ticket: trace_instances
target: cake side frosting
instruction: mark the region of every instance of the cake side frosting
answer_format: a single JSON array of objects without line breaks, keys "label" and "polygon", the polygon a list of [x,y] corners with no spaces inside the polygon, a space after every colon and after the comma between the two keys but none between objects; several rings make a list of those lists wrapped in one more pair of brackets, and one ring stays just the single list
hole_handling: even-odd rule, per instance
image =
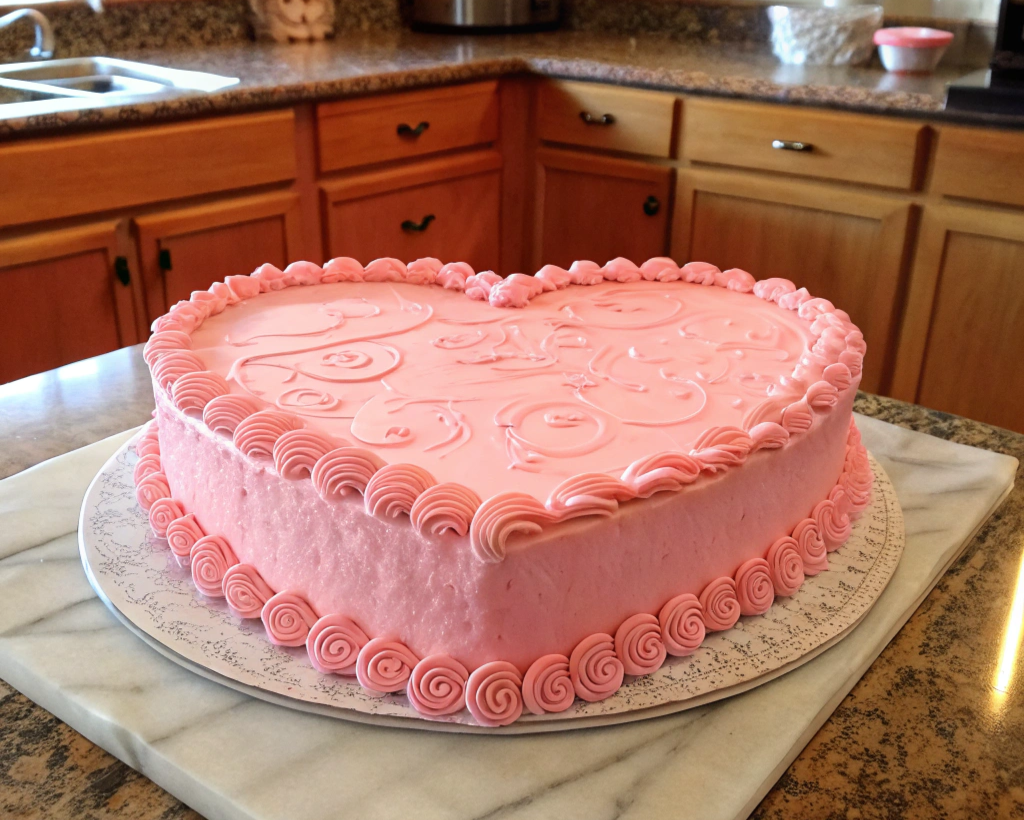
[{"label": "cake side frosting", "polygon": [[[343,258],[324,267],[299,262],[282,272],[265,265],[251,277],[229,277],[159,319],[145,353],[154,375],[160,433],[142,438],[137,479],[140,501],[205,594],[224,595],[242,617],[260,616],[273,642],[307,646],[312,664],[325,673],[351,674],[372,691],[406,691],[415,709],[436,717],[466,705],[479,722],[497,726],[527,711],[563,709],[567,690],[587,700],[610,695],[627,675],[646,674],[670,655],[693,651],[706,631],[729,628],[739,616],[765,612],[776,595],[792,594],[805,577],[827,568],[827,552],[846,540],[851,520],[870,498],[871,473],[850,414],[865,344],[847,315],[783,279],[755,283],[747,273],[657,258],[639,267],[624,260],[542,269],[537,277],[477,275],[462,263],[376,261],[365,267]],[[319,297],[338,281],[363,282],[355,296]],[[231,306],[231,324],[216,319]]]}]

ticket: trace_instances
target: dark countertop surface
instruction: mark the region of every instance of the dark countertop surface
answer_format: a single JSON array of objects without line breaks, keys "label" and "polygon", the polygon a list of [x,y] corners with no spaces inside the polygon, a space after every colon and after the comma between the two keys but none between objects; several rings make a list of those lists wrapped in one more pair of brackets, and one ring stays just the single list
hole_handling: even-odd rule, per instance
[{"label": "dark countertop surface", "polygon": [[111,50],[110,55],[182,69],[194,69],[239,78],[241,83],[219,92],[71,110],[28,116],[0,113],[0,138],[62,130],[175,119],[289,105],[299,102],[390,91],[522,73],[605,82],[690,93],[830,107],[857,111],[955,120],[981,124],[1024,127],[1024,118],[944,113],[945,83],[968,72],[969,68],[942,68],[931,76],[899,76],[885,72],[877,63],[861,68],[781,65],[764,42],[693,43],[658,35],[631,36],[577,31],[488,36],[418,34],[404,29],[365,32],[342,32],[327,42],[282,45],[241,41],[211,46]]},{"label": "dark countertop surface", "polygon": [[[752,814],[759,820],[846,818],[1024,818],[1024,663],[1019,655],[1010,692],[995,691],[993,677],[1010,620],[1015,585],[1024,585],[1024,482],[1018,481],[1016,488]],[[118,818],[122,820],[197,820],[199,815],[0,681],[0,816],[24,818]],[[0,477],[147,421],[154,406],[149,377],[139,345],[0,387]],[[855,407],[859,412],[945,439],[1012,455],[1024,462],[1024,435],[880,397],[861,394]]]}]

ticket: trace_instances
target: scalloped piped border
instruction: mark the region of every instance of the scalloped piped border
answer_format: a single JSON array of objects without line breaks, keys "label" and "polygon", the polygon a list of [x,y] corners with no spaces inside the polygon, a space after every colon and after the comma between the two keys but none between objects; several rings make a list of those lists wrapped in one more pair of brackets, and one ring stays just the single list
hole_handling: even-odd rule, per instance
[{"label": "scalloped piped border", "polygon": [[776,598],[795,594],[806,577],[828,569],[827,553],[839,548],[849,537],[853,522],[870,503],[874,477],[857,427],[851,417],[843,469],[834,487],[790,533],[771,544],[762,556],[745,560],[731,575],[714,579],[696,596],[688,592],[668,600],[657,614],[638,613],[626,619],[613,634],[597,633],[581,639],[570,655],[550,654],[537,658],[523,676],[514,665],[497,659],[470,671],[457,660],[441,652],[420,659],[397,638],[368,636],[352,618],[338,612],[319,616],[300,594],[287,590],[274,592],[252,565],[240,563],[223,537],[204,533],[192,515],[173,499],[161,470],[157,422],[151,422],[135,445],[139,460],[133,474],[138,502],[149,514],[151,530],[167,542],[180,564],[189,566],[196,589],[209,597],[225,597],[231,609],[244,618],[260,618],[273,645],[306,647],[311,665],[323,674],[355,675],[361,686],[372,694],[405,691],[413,708],[427,719],[468,709],[479,725],[497,727],[516,721],[525,709],[535,714],[565,711],[577,697],[594,702],[608,697],[621,687],[625,674],[640,676],[655,672],[669,656],[685,656],[697,650],[707,632],[728,630],[743,616],[766,614]]},{"label": "scalloped piped border", "polygon": [[[484,563],[502,562],[510,536],[583,516],[609,514],[623,501],[681,489],[704,476],[741,465],[753,451],[785,446],[790,437],[810,430],[816,413],[828,413],[838,402],[839,394],[859,385],[865,346],[862,334],[846,313],[785,279],[756,280],[740,268],[723,271],[708,263],[692,262],[681,267],[668,257],[655,257],[639,266],[621,257],[601,266],[589,261],[576,261],[568,270],[547,264],[533,277],[518,273],[503,278],[490,271],[475,273],[466,262],[444,263],[429,257],[406,264],[391,258],[376,259],[364,267],[354,259],[339,256],[321,267],[309,262],[294,262],[283,271],[267,263],[248,276],[230,276],[178,303],[154,322],[144,353],[157,390],[163,390],[182,413],[199,412],[211,430],[231,433],[235,445],[250,458],[272,457],[279,474],[290,479],[311,478],[320,496],[329,501],[354,489],[364,495],[367,513],[383,518],[406,513],[423,534],[452,530],[460,536],[469,535],[472,552]],[[539,294],[574,286],[594,285],[607,281],[622,283],[679,281],[747,293],[793,311],[810,324],[816,342],[792,371],[795,383],[811,363],[821,367],[821,378],[807,386],[802,395],[764,403],[745,430],[735,427],[709,428],[690,452],[659,452],[639,458],[617,478],[599,472],[567,478],[544,502],[524,493],[504,492],[482,501],[470,488],[453,482],[440,483],[427,471],[409,464],[386,464],[374,451],[333,440],[308,429],[305,436],[292,434],[306,427],[302,418],[277,409],[260,409],[252,400],[230,393],[226,379],[208,370],[191,349],[191,335],[206,319],[243,300],[286,287],[345,282],[399,282],[450,289],[501,308],[524,308]]]}]

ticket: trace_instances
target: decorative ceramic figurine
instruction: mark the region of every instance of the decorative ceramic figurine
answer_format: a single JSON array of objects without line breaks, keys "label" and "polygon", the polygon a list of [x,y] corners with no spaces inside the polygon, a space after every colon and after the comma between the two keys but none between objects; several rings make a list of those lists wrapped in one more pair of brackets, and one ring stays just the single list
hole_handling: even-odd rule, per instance
[{"label": "decorative ceramic figurine", "polygon": [[312,40],[321,40],[333,32],[335,17],[335,0],[248,0],[253,13],[257,37],[269,38],[279,42]]}]

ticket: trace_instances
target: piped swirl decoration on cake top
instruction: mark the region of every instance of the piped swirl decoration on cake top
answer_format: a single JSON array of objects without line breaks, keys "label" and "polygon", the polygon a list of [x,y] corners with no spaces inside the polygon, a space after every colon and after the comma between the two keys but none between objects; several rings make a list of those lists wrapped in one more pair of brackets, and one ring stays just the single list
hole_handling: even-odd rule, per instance
[{"label": "piped swirl decoration on cake top", "polygon": [[[763,557],[748,559],[731,575],[712,580],[698,596],[687,592],[667,600],[657,613],[640,612],[624,620],[613,634],[597,633],[583,637],[568,655],[555,653],[539,656],[524,672],[500,658],[471,670],[457,659],[440,652],[420,658],[397,637],[370,637],[351,616],[341,613],[317,613],[299,591],[274,592],[253,566],[238,562],[225,538],[205,534],[196,517],[168,496],[159,496],[150,506],[151,526],[177,556],[188,554],[196,589],[210,597],[223,597],[240,618],[261,618],[270,641],[281,646],[305,646],[312,666],[325,675],[354,676],[371,695],[405,693],[411,705],[424,717],[438,720],[466,708],[480,726],[499,727],[515,722],[525,710],[535,715],[565,712],[575,700],[602,701],[621,688],[626,675],[644,676],[657,670],[669,655],[685,656],[698,650],[707,632],[731,628],[741,615],[754,616],[766,613],[776,598],[794,595],[805,579],[805,560],[827,570],[826,546],[844,533],[870,502],[873,473],[856,427],[851,419],[842,473],[832,491],[788,534],[769,545]],[[151,421],[135,446],[148,452],[137,461],[136,476],[138,485],[151,486],[153,476],[162,476],[159,451],[151,443],[157,439],[158,425]],[[155,520],[151,510],[163,501],[168,514],[181,513],[177,518]],[[676,481],[670,466],[663,480]],[[559,502],[571,506],[572,494]],[[818,534],[824,526],[828,540]]]},{"label": "piped swirl decoration on cake top", "polygon": [[[322,267],[301,261],[281,270],[265,264],[249,277],[232,276],[178,304],[156,321],[144,354],[158,386],[181,412],[197,416],[251,458],[272,461],[281,476],[312,481],[323,499],[334,502],[353,492],[364,494],[366,513],[387,519],[408,515],[425,536],[463,538],[482,562],[500,562],[521,538],[575,517],[611,515],[623,501],[680,490],[703,477],[738,467],[761,450],[778,449],[805,433],[858,383],[866,345],[847,313],[780,278],[756,282],[747,272],[659,257],[637,265],[621,257],[602,265],[582,260],[565,269],[549,264],[532,276],[476,272],[464,263],[378,259],[364,266],[350,258],[336,258]],[[826,546],[842,538],[846,520],[833,501],[813,516]],[[153,473],[140,493],[144,506],[166,493]],[[808,574],[821,568],[821,558],[804,553]],[[709,288],[728,290],[728,304],[713,296]]]}]

